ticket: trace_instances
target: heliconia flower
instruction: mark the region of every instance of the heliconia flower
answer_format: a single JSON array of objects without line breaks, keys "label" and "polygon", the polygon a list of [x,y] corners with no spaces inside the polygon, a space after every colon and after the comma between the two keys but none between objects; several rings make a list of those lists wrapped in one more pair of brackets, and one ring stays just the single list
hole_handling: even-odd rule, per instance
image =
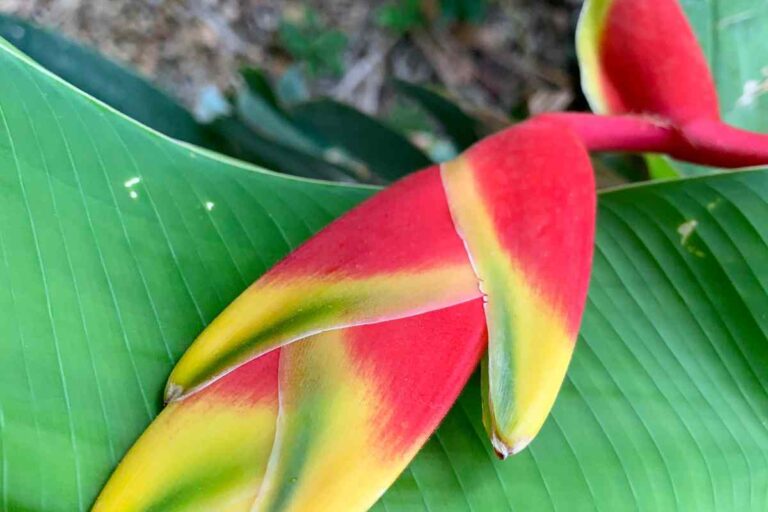
[{"label": "heliconia flower", "polygon": [[[605,139],[591,145],[585,141],[590,149],[617,149],[615,130],[636,131],[638,123],[646,125],[643,129],[651,144],[634,150],[662,152],[683,160],[719,167],[741,167],[765,164],[768,159],[768,137],[729,126],[721,121],[715,84],[704,54],[678,0],[587,0],[583,8],[576,39],[583,90],[595,113],[634,116],[635,120],[617,119],[613,127],[607,122],[602,123],[601,132],[612,144],[605,145]],[[593,127],[595,121],[576,118],[575,122],[583,121]],[[627,127],[625,122],[637,125]]]},{"label": "heliconia flower", "polygon": [[533,120],[504,131],[475,145],[463,156],[439,170],[433,167],[405,179],[330,225],[256,282],[209,326],[184,355],[169,378],[169,399],[197,388],[266,351],[317,332],[415,315],[487,295],[490,336],[489,373],[492,426],[488,426],[498,453],[503,456],[527,446],[542,425],[564,378],[586,296],[594,231],[595,189],[588,155],[579,140],[557,122]]},{"label": "heliconia flower", "polygon": [[[573,350],[590,271],[595,213],[595,190],[587,151],[567,127],[552,121],[532,119],[480,142],[455,162],[416,173],[370,199],[325,228],[252,285],[207,328],[184,355],[168,381],[170,404],[139,440],[115,472],[98,502],[105,511],[119,502],[122,510],[142,510],[142,504],[203,500],[236,510],[252,496],[255,510],[316,510],[361,510],[373,504],[413,457],[447,412],[478,360],[490,330],[491,349],[487,410],[492,412],[488,427],[498,453],[503,456],[521,450],[540,430],[556,397]],[[216,443],[195,456],[184,451],[219,437],[218,421],[242,408],[243,415],[261,413],[274,400],[242,402],[227,391],[252,386],[255,372],[277,389],[279,406],[268,429],[254,421],[254,440],[243,444],[252,454],[273,436],[269,460],[253,456],[248,481],[215,483],[217,475],[229,474],[228,458],[238,443]],[[257,363],[279,352],[279,383]],[[231,422],[232,438],[242,439],[248,428],[247,420]],[[208,471],[212,474],[211,488],[199,479]]]},{"label": "heliconia flower", "polygon": [[485,320],[480,299],[405,319],[326,332],[272,351],[240,367],[199,392],[168,405],[127,454],[100,495],[93,511],[196,510],[236,511],[301,510],[365,510],[371,506],[403,470],[449,409],[474,369],[485,346]]}]

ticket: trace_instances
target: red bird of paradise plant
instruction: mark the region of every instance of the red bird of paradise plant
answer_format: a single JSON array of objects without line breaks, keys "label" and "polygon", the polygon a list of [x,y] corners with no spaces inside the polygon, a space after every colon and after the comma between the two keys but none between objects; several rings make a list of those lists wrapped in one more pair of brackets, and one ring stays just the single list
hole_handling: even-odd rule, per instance
[{"label": "red bird of paradise plant", "polygon": [[590,0],[584,7],[577,40],[585,92],[599,115],[560,113],[537,117],[482,140],[453,161],[409,175],[335,221],[257,280],[210,324],[186,352],[171,373],[166,390],[167,406],[122,460],[96,502],[95,510],[364,510],[373,505],[414,456],[445,415],[482,358],[484,422],[493,448],[501,458],[522,451],[536,436],[552,408],[573,352],[589,283],[595,224],[596,194],[589,152],[609,150],[664,153],[683,160],[723,167],[738,167],[768,163],[768,137],[726,126],[720,119],[713,79],[679,4],[674,0]]}]

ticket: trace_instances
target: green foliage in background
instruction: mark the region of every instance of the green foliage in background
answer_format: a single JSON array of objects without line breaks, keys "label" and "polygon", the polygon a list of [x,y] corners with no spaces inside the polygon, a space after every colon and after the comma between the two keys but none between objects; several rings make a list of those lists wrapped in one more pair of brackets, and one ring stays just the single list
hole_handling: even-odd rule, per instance
[{"label": "green foliage in background", "polygon": [[461,22],[477,24],[482,23],[486,17],[490,0],[440,0],[441,13],[444,18],[452,22]]},{"label": "green foliage in background", "polygon": [[416,28],[425,26],[427,23],[427,19],[422,8],[422,4],[421,0],[398,0],[398,1],[381,6],[376,10],[376,21],[380,26],[388,29],[397,34],[404,34]]},{"label": "green foliage in background", "polygon": [[379,25],[399,35],[406,34],[414,30],[427,27],[430,22],[428,14],[433,4],[437,4],[438,11],[436,21],[450,24],[461,23],[480,24],[485,20],[489,4],[489,0],[441,0],[437,2],[426,0],[395,0],[379,7],[376,11],[376,20]]},{"label": "green foliage in background", "polygon": [[283,19],[280,24],[279,31],[279,40],[282,46],[295,60],[305,63],[310,74],[314,76],[325,74],[339,75],[343,70],[343,54],[348,42],[345,34],[337,30],[329,28],[321,19],[317,11],[308,7],[303,12],[303,17],[298,20]]}]

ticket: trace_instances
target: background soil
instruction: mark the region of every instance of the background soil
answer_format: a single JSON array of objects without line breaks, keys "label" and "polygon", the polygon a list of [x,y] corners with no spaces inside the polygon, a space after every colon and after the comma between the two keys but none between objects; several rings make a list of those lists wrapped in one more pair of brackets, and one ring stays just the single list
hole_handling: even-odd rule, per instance
[{"label": "background soil", "polygon": [[[87,44],[118,61],[129,64],[192,107],[210,85],[226,91],[237,79],[237,71],[241,65],[258,65],[277,77],[292,61],[280,45],[277,35],[281,20],[297,18],[307,5],[315,8],[325,23],[344,32],[349,39],[341,75],[312,81],[312,94],[330,95],[371,113],[378,113],[387,99],[386,77],[394,76],[421,83],[433,83],[444,87],[467,106],[491,112],[540,111],[566,108],[578,94],[573,47],[573,32],[581,0],[498,0],[491,3],[481,23],[445,24],[437,17],[425,27],[401,37],[376,23],[376,9],[386,2],[371,0],[309,0],[0,0],[0,11],[33,20]],[[426,10],[439,11],[436,0],[423,2]]]}]

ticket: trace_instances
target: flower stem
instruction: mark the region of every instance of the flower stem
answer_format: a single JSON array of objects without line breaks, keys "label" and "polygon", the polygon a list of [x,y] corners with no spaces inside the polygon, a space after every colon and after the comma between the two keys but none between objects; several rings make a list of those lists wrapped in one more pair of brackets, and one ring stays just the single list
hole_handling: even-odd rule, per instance
[{"label": "flower stem", "polygon": [[764,165],[768,164],[768,136],[735,128],[716,120],[703,120],[690,122],[681,127],[673,125],[655,118],[640,116],[606,116],[583,113],[554,113],[538,116],[543,119],[566,124],[579,136],[589,151],[602,152],[620,151],[648,153],[662,153],[681,160],[712,166],[730,168]]}]

